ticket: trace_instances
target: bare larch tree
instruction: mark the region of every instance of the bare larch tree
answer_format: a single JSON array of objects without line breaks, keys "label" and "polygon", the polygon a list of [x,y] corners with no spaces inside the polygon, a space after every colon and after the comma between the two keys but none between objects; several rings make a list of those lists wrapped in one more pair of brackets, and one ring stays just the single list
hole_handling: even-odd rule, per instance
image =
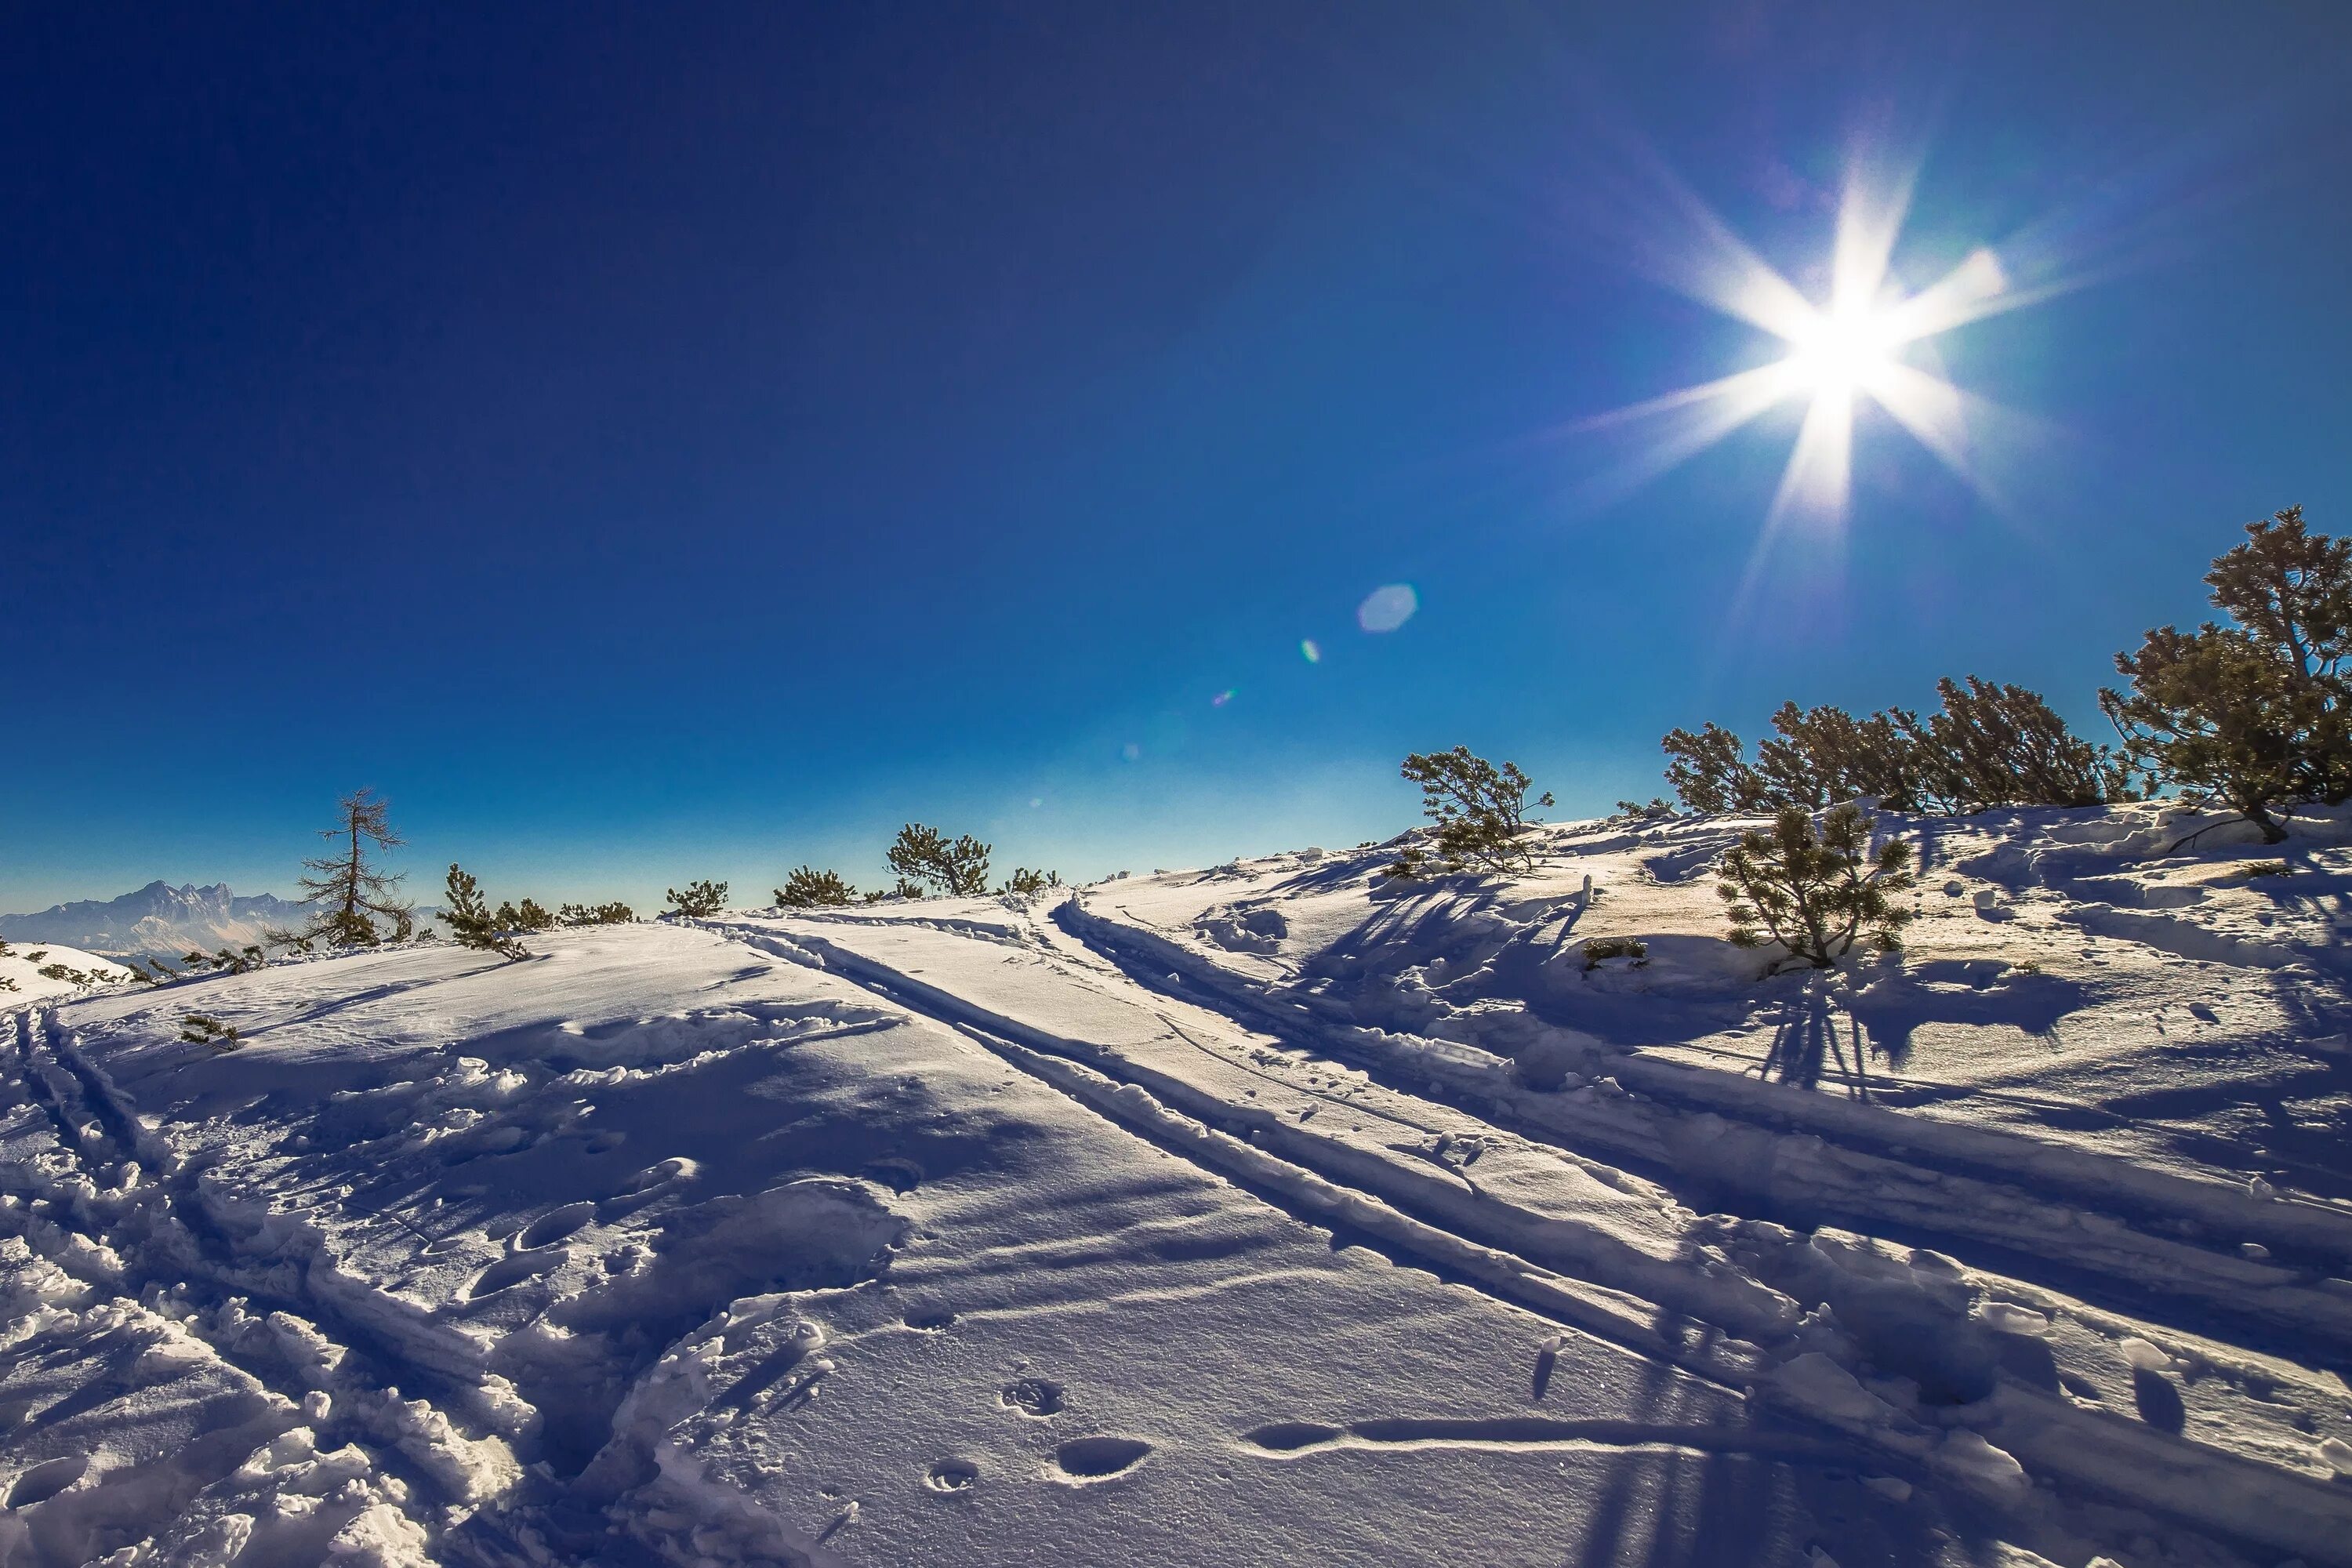
[{"label": "bare larch tree", "polygon": [[319,836],[340,846],[334,853],[303,861],[307,874],[299,880],[305,902],[317,907],[299,935],[339,946],[373,945],[383,940],[374,921],[378,917],[393,922],[395,930],[406,929],[413,920],[414,907],[397,896],[402,874],[387,874],[370,862],[370,849],[385,853],[404,843],[388,824],[388,804],[371,789],[362,788],[340,802],[341,822]]}]

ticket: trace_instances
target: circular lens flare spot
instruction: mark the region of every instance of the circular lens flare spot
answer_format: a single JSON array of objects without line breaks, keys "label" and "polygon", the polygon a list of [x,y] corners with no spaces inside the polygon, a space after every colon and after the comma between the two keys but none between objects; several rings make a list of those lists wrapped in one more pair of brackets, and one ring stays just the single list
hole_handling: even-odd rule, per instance
[{"label": "circular lens flare spot", "polygon": [[1360,604],[1356,616],[1360,626],[1367,633],[1384,634],[1397,630],[1413,616],[1419,606],[1416,590],[1410,584],[1397,584],[1378,587]]}]

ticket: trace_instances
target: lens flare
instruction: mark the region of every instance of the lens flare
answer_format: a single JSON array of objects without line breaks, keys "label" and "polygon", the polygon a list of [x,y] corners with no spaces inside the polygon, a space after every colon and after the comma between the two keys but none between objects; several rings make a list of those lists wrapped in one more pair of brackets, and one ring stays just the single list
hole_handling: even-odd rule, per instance
[{"label": "lens flare", "polygon": [[1319,663],[1322,657],[1322,651],[1318,642],[1311,638],[1302,639],[1299,646],[1303,658],[1310,664]]},{"label": "lens flare", "polygon": [[1411,584],[1396,584],[1380,587],[1365,597],[1358,608],[1357,616],[1360,626],[1368,633],[1383,634],[1396,630],[1412,618],[1419,607],[1417,593]]}]

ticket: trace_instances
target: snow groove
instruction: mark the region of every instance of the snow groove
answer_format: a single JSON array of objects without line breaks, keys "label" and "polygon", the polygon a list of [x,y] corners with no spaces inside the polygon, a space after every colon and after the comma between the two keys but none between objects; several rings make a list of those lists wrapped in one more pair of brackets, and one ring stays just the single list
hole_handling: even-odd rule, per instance
[{"label": "snow groove", "polygon": [[[1558,1245],[1576,1226],[1557,1229],[1465,1182],[1454,1182],[1225,1100],[1112,1048],[1035,1027],[823,937],[713,924],[777,954],[839,972],[878,994],[953,1026],[1001,1057],[1148,1139],[1210,1167],[1300,1216],[1360,1230],[1470,1279],[1503,1299],[1721,1381],[1748,1387],[1757,1402],[1857,1443],[1884,1463],[1926,1474],[1999,1508],[2024,1506],[2035,1474],[2316,1562],[2352,1562],[2352,1498],[2311,1479],[2211,1449],[2016,1384],[1969,1363],[1971,1341],[1923,1302],[1874,1329],[1870,1318],[1885,1310],[1870,1271],[1886,1272],[1864,1237],[1852,1280],[1826,1286],[1874,1355],[1902,1354],[1907,1340],[1931,1359],[1908,1370],[1925,1385],[1940,1376],[1958,1379],[1948,1398],[1976,1402],[1968,1422],[1945,1426],[1902,1407],[1906,1394],[1873,1393],[1836,1357],[1815,1351],[1816,1331],[1795,1331],[1798,1304],[1750,1277],[1751,1297],[1690,1267],[1629,1270],[1603,1279],[1613,1259],[1587,1235],[1580,1249]],[[1759,1268],[1819,1271],[1826,1231],[1806,1248],[1777,1226],[1748,1225],[1741,1252]],[[1956,1265],[1923,1253],[1910,1268],[1934,1296],[1938,1269],[1961,1287]],[[1947,1219],[1955,1196],[1946,1192],[1932,1218]],[[1663,1152],[1672,1149],[1654,1120],[1652,1136]],[[1776,1299],[1779,1313],[1742,1306]]]},{"label": "snow groove", "polygon": [[[1633,1055],[1611,1054],[1585,1064],[1610,1079],[1564,1093],[1531,1089],[1508,1059],[1468,1047],[1358,1026],[1314,996],[1275,993],[1204,962],[1163,937],[1085,910],[1073,899],[1053,911],[1057,925],[1124,965],[1139,984],[1174,970],[1217,1005],[1286,1037],[1305,1034],[1339,1058],[1445,1092],[1519,1131],[1703,1181],[1766,1212],[1952,1234],[2112,1279],[2137,1297],[2171,1298],[2305,1342],[2315,1337],[2352,1352],[2352,1285],[2302,1269],[2137,1230],[2121,1221],[2043,1198],[2042,1191],[2085,1191],[2128,1214],[2223,1226],[2233,1241],[2255,1233],[2332,1261],[2352,1256],[2352,1216],[2318,1205],[2254,1200],[2236,1191],[1986,1129],[1958,1127]],[[1915,1156],[1960,1154],[1940,1169]],[[1912,1150],[1900,1159],[1854,1143]]]}]

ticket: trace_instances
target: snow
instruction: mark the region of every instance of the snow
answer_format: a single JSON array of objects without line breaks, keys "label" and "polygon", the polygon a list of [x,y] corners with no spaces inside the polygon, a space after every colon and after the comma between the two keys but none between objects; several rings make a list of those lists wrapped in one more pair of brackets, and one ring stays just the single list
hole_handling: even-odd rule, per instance
[{"label": "snow", "polygon": [[94,978],[98,984],[118,984],[128,976],[123,967],[112,961],[79,949],[48,943],[0,942],[0,1008],[68,997],[98,988],[89,981],[40,973],[44,969],[58,967]]},{"label": "snow", "polygon": [[[558,931],[520,964],[428,943],[174,982],[5,994],[0,1071],[0,1563],[1304,1563],[1612,1561],[2248,1565],[2352,1563],[2352,1400],[2336,1372],[2352,1343],[2352,1158],[2344,1152],[2345,824],[2322,816],[2282,851],[2207,837],[2166,854],[2198,820],[2157,805],[1911,824],[1928,861],[1908,954],[1774,978],[1723,938],[1708,867],[1738,824],[1676,820],[1552,827],[1528,878],[1400,887],[1376,875],[1393,850],[1309,851],[1024,899],[942,900]],[[238,1029],[227,1052],[179,1039],[194,1011]],[[1645,954],[1587,963],[1591,937],[1638,938]]]}]

